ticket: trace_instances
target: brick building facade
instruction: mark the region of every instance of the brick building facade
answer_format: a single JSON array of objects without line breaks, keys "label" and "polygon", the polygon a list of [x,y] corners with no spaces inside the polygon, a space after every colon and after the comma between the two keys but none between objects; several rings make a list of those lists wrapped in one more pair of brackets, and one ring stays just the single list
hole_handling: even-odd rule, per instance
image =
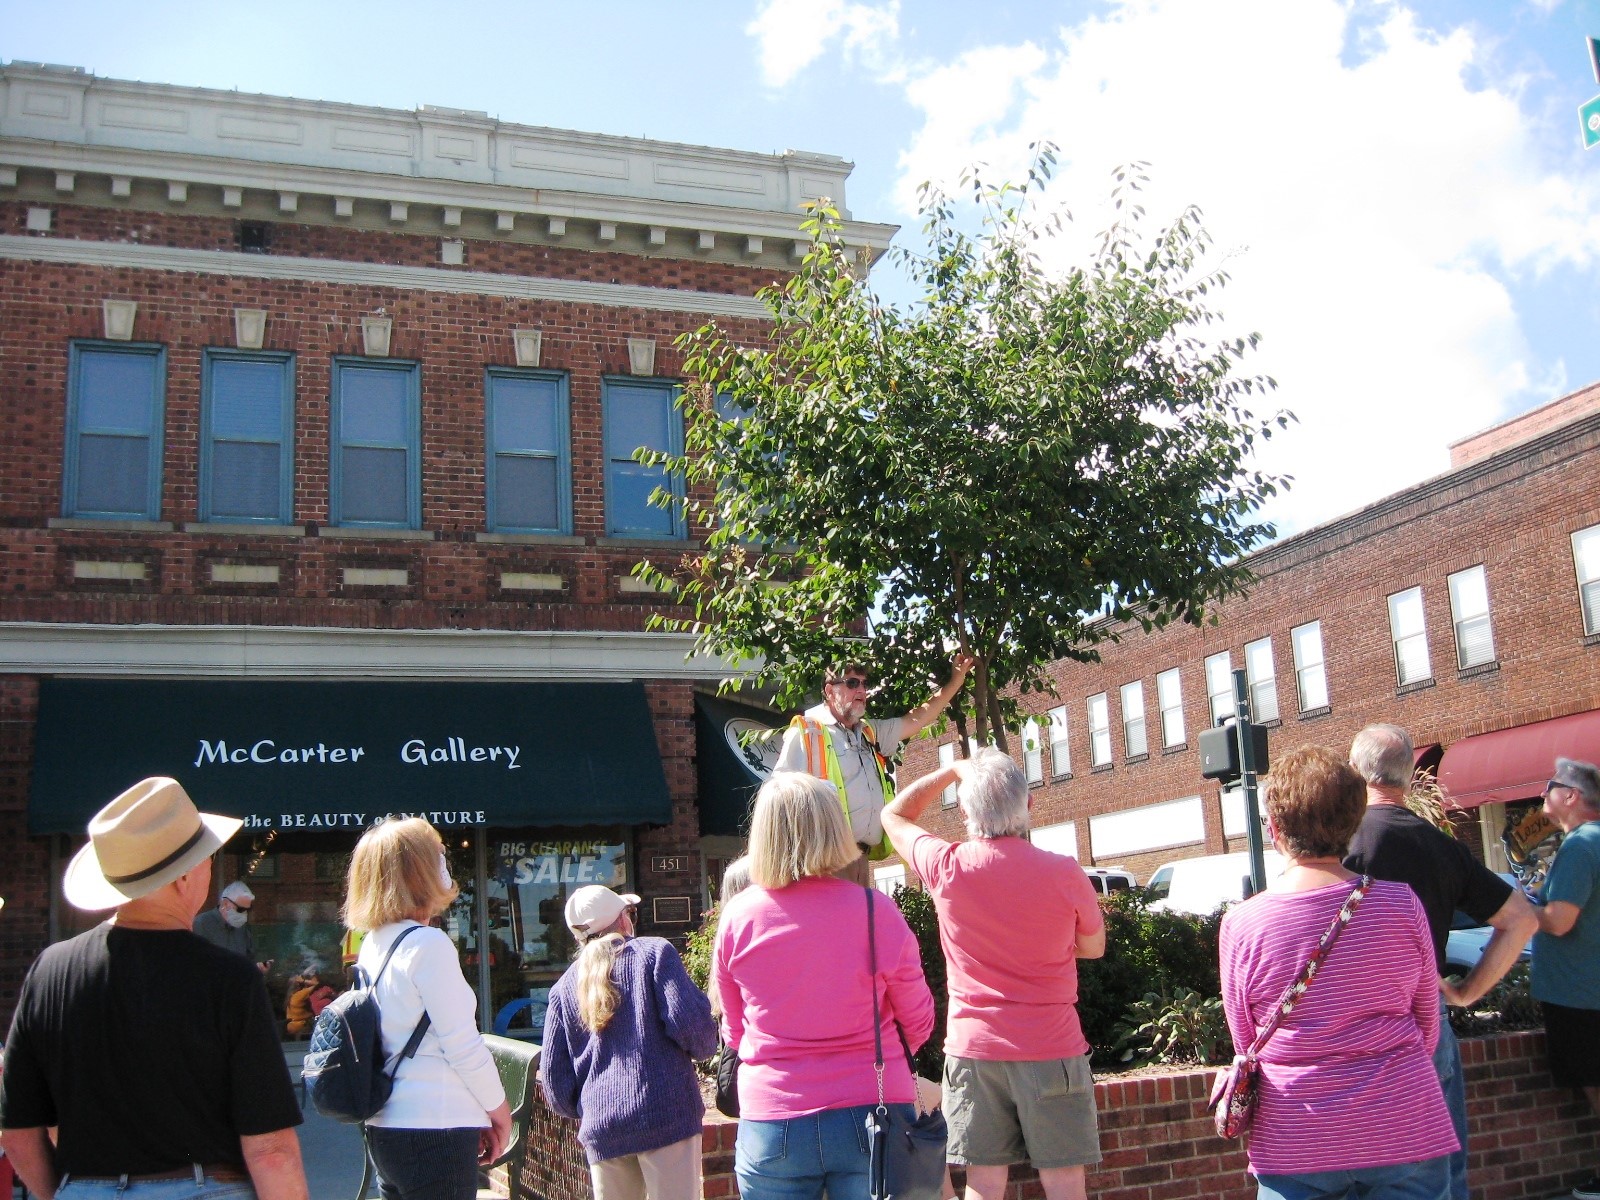
[{"label": "brick building facade", "polygon": [[[1147,635],[1131,628],[1093,664],[1062,662],[1051,669],[1057,697],[1027,696],[1037,727],[1029,754],[1013,748],[1035,782],[1033,821],[1037,840],[1094,864],[1127,866],[1143,882],[1164,861],[1246,848],[1243,802],[1201,777],[1196,738],[1218,712],[1233,712],[1229,671],[1246,667],[1256,719],[1268,725],[1271,755],[1310,741],[1343,750],[1366,723],[1388,720],[1405,726],[1456,805],[1465,810],[1461,831],[1497,868],[1506,869],[1501,834],[1533,810],[1556,754],[1600,760],[1600,480],[1593,470],[1600,444],[1600,385],[1594,385],[1457,444],[1449,472],[1255,553],[1250,591],[1216,608],[1216,624],[1175,626]],[[917,742],[906,751],[902,782],[922,775],[955,750],[952,731],[942,745]],[[959,836],[955,812],[949,808],[935,820],[944,836]]]},{"label": "brick building facade", "polygon": [[278,960],[270,985],[312,962],[336,970],[341,867],[361,826],[384,812],[432,812],[445,829],[464,894],[450,920],[488,1019],[516,999],[538,1000],[565,960],[559,902],[580,881],[611,882],[643,894],[645,929],[674,937],[699,918],[708,856],[718,852],[700,817],[694,697],[723,673],[720,662],[686,658],[690,639],[646,630],[659,601],[629,574],[640,559],[675,565],[697,534],[645,500],[658,479],[629,459],[636,445],[679,446],[674,338],[711,320],[754,340],[767,329],[756,291],[793,269],[803,202],[831,197],[853,245],[880,254],[893,229],[849,220],[843,188],[851,165],[823,154],[762,155],[516,126],[457,109],[397,111],[98,79],[71,68],[0,67],[0,749],[0,896],[0,1020],[7,1020],[24,967],[43,945],[84,925],[59,899],[59,875],[93,809],[144,773],[177,774],[202,804],[250,820],[218,866],[218,884],[245,875],[257,893],[258,948]]}]

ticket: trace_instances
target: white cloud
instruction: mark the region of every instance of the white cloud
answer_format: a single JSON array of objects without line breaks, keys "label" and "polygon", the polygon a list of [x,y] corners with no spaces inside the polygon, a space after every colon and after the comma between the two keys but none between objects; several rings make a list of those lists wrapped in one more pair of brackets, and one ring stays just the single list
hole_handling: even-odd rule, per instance
[{"label": "white cloud", "polygon": [[757,40],[763,79],[769,86],[782,87],[824,52],[837,37],[847,55],[858,57],[877,73],[894,79],[898,73],[885,56],[899,34],[897,0],[881,5],[850,3],[845,0],[769,0],[744,31]]},{"label": "white cloud", "polygon": [[[1115,165],[1147,159],[1152,180],[1142,199],[1153,225],[1199,203],[1234,282],[1217,297],[1229,334],[1257,330],[1265,337],[1251,368],[1277,378],[1276,401],[1299,415],[1300,425],[1271,442],[1263,462],[1297,477],[1294,489],[1270,513],[1291,530],[1349,510],[1447,467],[1446,444],[1536,400],[1549,399],[1561,373],[1534,366],[1517,307],[1515,281],[1566,262],[1588,270],[1600,262],[1600,184],[1590,174],[1560,174],[1538,161],[1516,80],[1483,80],[1484,51],[1465,28],[1441,35],[1422,30],[1399,4],[1349,5],[1340,0],[1240,0],[1199,6],[1188,0],[1126,0],[1108,14],[1064,29],[1049,43],[973,49],[907,80],[905,92],[924,120],[902,155],[897,195],[908,211],[923,179],[950,181],[972,161],[988,162],[995,177],[1020,179],[1031,139],[1050,138],[1061,146],[1061,169],[1050,193],[1078,218],[1054,254],[1070,262],[1110,220],[1104,204]],[[1359,56],[1345,54],[1357,10],[1364,14]]]}]

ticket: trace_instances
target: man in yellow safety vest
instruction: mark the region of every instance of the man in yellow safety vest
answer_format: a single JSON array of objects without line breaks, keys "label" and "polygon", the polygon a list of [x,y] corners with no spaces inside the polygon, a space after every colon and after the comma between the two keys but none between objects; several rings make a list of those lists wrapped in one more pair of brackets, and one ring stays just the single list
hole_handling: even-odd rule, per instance
[{"label": "man in yellow safety vest", "polygon": [[894,786],[887,764],[901,743],[915,736],[938,718],[963,685],[974,660],[963,654],[953,660],[950,680],[923,703],[902,717],[867,722],[864,718],[870,674],[864,665],[850,661],[828,671],[823,686],[823,702],[795,718],[786,732],[776,767],[780,770],[803,771],[834,783],[862,855],[836,875],[867,887],[871,882],[869,860],[882,859],[893,851],[882,833],[881,809],[894,798]]}]

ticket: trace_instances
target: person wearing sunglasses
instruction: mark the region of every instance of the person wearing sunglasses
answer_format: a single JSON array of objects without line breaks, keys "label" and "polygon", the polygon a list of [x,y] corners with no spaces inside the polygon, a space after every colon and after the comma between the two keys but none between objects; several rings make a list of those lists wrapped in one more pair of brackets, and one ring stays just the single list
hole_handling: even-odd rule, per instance
[{"label": "person wearing sunglasses", "polygon": [[961,689],[975,660],[961,653],[952,662],[949,680],[924,702],[903,716],[867,721],[865,715],[870,687],[870,671],[860,662],[848,661],[826,671],[822,702],[794,719],[786,732],[775,770],[804,772],[833,783],[860,854],[837,873],[839,877],[869,887],[871,880],[869,860],[885,859],[892,851],[882,829],[881,810],[894,799],[894,783],[889,764],[902,742],[911,739],[936,720]]},{"label": "person wearing sunglasses", "polygon": [[[1543,812],[1561,828],[1564,835],[1542,889],[1537,915],[1539,928],[1533,943],[1531,993],[1542,1006],[1551,1072],[1557,1085],[1582,1089],[1593,1111],[1600,1116],[1600,769],[1588,763],[1560,757],[1543,793]],[[1600,1200],[1600,1171],[1571,1190],[1575,1200]]]}]

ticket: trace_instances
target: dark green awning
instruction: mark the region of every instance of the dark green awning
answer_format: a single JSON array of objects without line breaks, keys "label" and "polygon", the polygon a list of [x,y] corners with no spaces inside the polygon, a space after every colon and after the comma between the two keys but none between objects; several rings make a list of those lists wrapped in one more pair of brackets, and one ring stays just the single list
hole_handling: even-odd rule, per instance
[{"label": "dark green awning", "polygon": [[177,777],[202,809],[246,819],[248,829],[357,829],[388,813],[421,815],[440,825],[547,826],[668,823],[672,811],[645,691],[640,683],[246,682],[47,679],[41,682],[29,815],[30,833],[83,832],[91,816],[116,794],[148,775]]},{"label": "dark green awning", "polygon": [[744,741],[744,734],[782,727],[785,718],[770,710],[726,698],[700,694],[696,696],[696,744],[698,767],[700,827],[701,835],[744,836],[748,835],[749,813],[755,792],[771,772],[781,744],[781,731],[770,737]]}]

